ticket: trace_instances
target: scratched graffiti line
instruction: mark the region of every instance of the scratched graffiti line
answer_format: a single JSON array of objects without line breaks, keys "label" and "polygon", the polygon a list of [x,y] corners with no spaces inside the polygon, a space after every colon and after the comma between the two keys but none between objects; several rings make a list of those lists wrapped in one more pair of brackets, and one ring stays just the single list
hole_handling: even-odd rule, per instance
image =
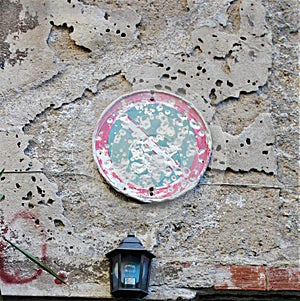
[{"label": "scratched graffiti line", "polygon": [[[4,241],[0,241],[0,278],[4,283],[9,284],[24,284],[29,283],[37,279],[42,273],[42,269],[39,268],[30,274],[32,275],[24,275],[20,273],[20,270],[17,265],[12,268],[9,264],[8,256],[7,252],[8,244]],[[1,221],[2,229],[2,237],[7,236],[17,236],[17,234],[12,232],[15,223],[19,221],[25,221],[28,223],[32,223],[33,227],[38,230],[42,227],[41,223],[38,225],[34,224],[35,216],[27,212],[23,211],[16,214],[9,222],[5,222],[3,216]],[[46,261],[46,257],[47,247],[45,242],[45,236],[44,232],[39,233],[42,242],[41,253],[41,258]]]},{"label": "scratched graffiti line", "polygon": [[[66,283],[64,279],[66,277],[64,273],[60,275],[56,273],[49,267],[43,262],[41,262],[46,260],[46,244],[42,244],[42,261],[37,258],[29,252],[12,242],[4,236],[9,233],[9,230],[11,225],[19,219],[30,220],[37,220],[35,216],[26,212],[20,212],[14,216],[12,220],[6,225],[5,224],[3,215],[1,218],[2,232],[2,239],[24,255],[29,259],[39,266],[39,269],[30,277],[21,278],[18,271],[13,272],[15,273],[10,273],[5,270],[5,260],[6,258],[5,253],[6,245],[2,242],[0,242],[0,278],[4,283],[11,284],[24,284],[32,281],[38,278],[41,274],[43,270],[55,277],[59,282],[56,281],[56,284]],[[33,225],[37,228],[41,226],[40,220],[38,224],[34,223]],[[4,173],[4,168],[0,172],[0,179]],[[4,194],[0,194],[0,201],[4,199]],[[43,234],[41,235],[45,240],[45,235]],[[43,229],[41,232],[44,233]],[[0,294],[1,297],[1,291]]]},{"label": "scratched graffiti line", "polygon": [[[65,283],[66,275],[59,273],[55,273],[50,267],[45,264],[46,258],[47,246],[45,242],[42,244],[41,251],[41,260],[34,256],[29,252],[20,247],[5,237],[9,234],[10,230],[15,222],[18,220],[24,220],[28,222],[36,220],[35,216],[27,212],[20,212],[14,216],[10,222],[6,223],[5,224],[3,216],[1,221],[2,229],[2,238],[6,243],[2,241],[0,243],[0,278],[4,283],[9,284],[24,284],[29,283],[37,279],[41,275],[43,270],[55,277],[57,281],[54,282],[57,284]],[[31,276],[24,276],[20,275],[20,271],[17,266],[12,271],[11,266],[6,267],[8,264],[7,243],[10,245],[36,264],[39,268],[33,272]],[[37,224],[33,223],[34,228],[40,228],[42,227],[41,223]],[[40,234],[43,242],[45,240],[45,235],[43,230]]]},{"label": "scratched graffiti line", "polygon": [[63,283],[66,284],[66,283],[62,277],[61,277],[57,274],[49,267],[37,258],[27,251],[23,249],[17,245],[13,243],[9,240],[3,236],[3,239],[16,249],[19,251],[36,264],[44,270],[50,274]]}]

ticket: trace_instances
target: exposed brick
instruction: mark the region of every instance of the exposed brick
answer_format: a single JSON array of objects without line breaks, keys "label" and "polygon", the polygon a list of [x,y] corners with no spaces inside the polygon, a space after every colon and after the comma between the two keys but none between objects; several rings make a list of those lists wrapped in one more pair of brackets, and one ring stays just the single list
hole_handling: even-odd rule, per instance
[{"label": "exposed brick", "polygon": [[216,269],[215,289],[221,289],[244,290],[266,290],[266,284],[265,267],[259,266],[217,266]]},{"label": "exposed brick", "polygon": [[279,268],[269,267],[271,268],[267,268],[267,289],[270,290],[300,290],[300,268]]}]

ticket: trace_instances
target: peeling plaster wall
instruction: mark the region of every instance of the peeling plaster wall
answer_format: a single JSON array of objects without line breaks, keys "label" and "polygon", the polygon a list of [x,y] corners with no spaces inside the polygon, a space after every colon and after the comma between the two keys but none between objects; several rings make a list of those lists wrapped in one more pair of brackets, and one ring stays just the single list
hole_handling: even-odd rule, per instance
[{"label": "peeling plaster wall", "polygon": [[[38,269],[0,240],[0,287],[5,295],[109,297],[108,263],[104,255],[115,246],[133,228],[146,247],[156,255],[151,278],[150,299],[194,298],[198,290],[215,286],[216,265],[244,265],[286,267],[297,267],[299,258],[298,155],[299,146],[297,88],[297,1],[261,0],[149,1],[145,0],[117,1],[63,1],[2,0],[0,4],[0,113],[0,169],[5,168],[0,187],[5,196],[0,205],[2,234],[46,261],[51,267],[67,277],[68,285],[55,285],[53,278]],[[175,93],[192,102],[203,115],[211,130],[213,141],[213,151],[209,168],[196,188],[174,201],[155,204],[143,204],[130,200],[113,190],[99,174],[92,153],[92,136],[97,120],[108,104],[121,95],[138,89],[157,89]]]}]

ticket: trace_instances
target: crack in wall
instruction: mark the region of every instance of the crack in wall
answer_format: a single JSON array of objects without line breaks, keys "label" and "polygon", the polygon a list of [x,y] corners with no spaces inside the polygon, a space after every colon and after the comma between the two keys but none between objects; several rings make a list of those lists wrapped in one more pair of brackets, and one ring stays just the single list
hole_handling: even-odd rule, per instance
[{"label": "crack in wall", "polygon": [[[46,114],[47,114],[52,110],[59,110],[66,106],[73,104],[74,104],[80,101],[89,93],[94,96],[98,94],[99,93],[98,88],[101,83],[112,77],[114,77],[120,74],[121,74],[122,71],[118,71],[118,72],[108,75],[107,74],[104,78],[99,80],[96,86],[96,91],[93,91],[89,88],[85,88],[80,96],[70,101],[71,102],[62,103],[57,106],[55,104],[51,104],[42,111],[36,114],[33,119],[29,120],[29,122],[25,124],[22,128],[22,129],[26,135],[29,126],[31,126],[37,122],[41,118]],[[39,86],[41,87],[46,85],[51,82],[58,77],[64,73],[59,73]]]}]

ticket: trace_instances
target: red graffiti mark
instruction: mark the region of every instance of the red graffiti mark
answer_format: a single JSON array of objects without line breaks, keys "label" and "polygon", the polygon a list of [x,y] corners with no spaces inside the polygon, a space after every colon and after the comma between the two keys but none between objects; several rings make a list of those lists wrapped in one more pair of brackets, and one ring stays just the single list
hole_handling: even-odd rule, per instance
[{"label": "red graffiti mark", "polygon": [[[58,272],[58,275],[64,280],[68,279],[67,278],[67,274],[64,272]],[[56,278],[55,278],[54,282],[56,283],[54,284],[60,285],[64,283],[62,282]]]},{"label": "red graffiti mark", "polygon": [[[0,278],[4,283],[9,284],[23,284],[31,282],[38,278],[42,273],[42,269],[40,268],[35,271],[31,276],[23,277],[25,276],[20,276],[20,270],[16,265],[15,270],[11,270],[11,266],[8,270],[7,266],[7,258],[11,255],[6,253],[5,250],[7,243],[1,240],[0,245]],[[23,220],[27,222],[31,222],[38,231],[38,235],[40,235],[42,243],[41,250],[42,256],[41,260],[43,261],[46,259],[46,255],[47,247],[45,241],[45,236],[44,231],[39,231],[43,228],[40,222],[37,225],[35,222],[37,218],[33,214],[26,212],[20,212],[13,217],[6,225],[2,218],[1,223],[3,225],[2,230],[2,235],[7,234],[12,225],[18,220]]]}]

